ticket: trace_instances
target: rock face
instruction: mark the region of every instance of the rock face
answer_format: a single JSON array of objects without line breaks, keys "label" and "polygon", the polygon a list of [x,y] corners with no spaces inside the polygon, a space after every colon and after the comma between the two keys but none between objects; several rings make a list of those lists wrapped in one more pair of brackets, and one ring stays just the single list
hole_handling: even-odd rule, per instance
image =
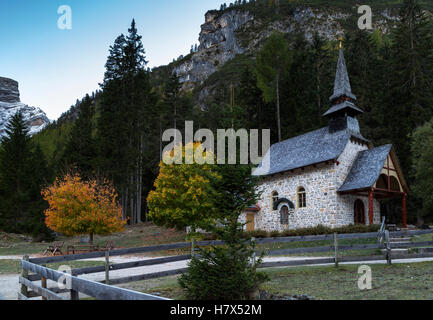
[{"label": "rock face", "polygon": [[37,133],[47,126],[50,122],[44,111],[39,108],[29,106],[20,102],[20,95],[17,81],[11,79],[0,77],[0,138],[5,135],[6,126],[9,121],[17,112],[21,112],[26,120],[30,130],[30,134],[32,135]]},{"label": "rock face", "polygon": [[[253,53],[260,48],[266,39],[275,31],[283,33],[294,33],[302,30],[307,40],[312,40],[314,33],[318,32],[321,37],[335,40],[338,33],[344,30],[341,23],[349,18],[353,13],[345,11],[331,10],[304,7],[295,9],[292,14],[279,20],[266,21],[245,10],[235,9],[224,11],[208,11],[205,16],[205,22],[201,27],[201,32],[199,38],[200,45],[198,51],[187,56],[174,64],[173,72],[177,73],[184,90],[193,89],[196,85],[201,85],[206,79],[238,54]],[[390,10],[385,10],[374,16],[374,28],[379,29],[383,32],[387,32],[390,25],[397,19]]]},{"label": "rock face", "polygon": [[223,65],[228,61],[234,58],[236,54],[244,53],[247,49],[240,46],[235,35],[237,30],[255,17],[248,12],[234,10],[226,13],[222,14],[217,11],[210,11],[206,13],[205,22],[201,27],[201,31],[199,39],[200,43],[199,50],[179,65],[174,69],[184,86],[187,89],[204,80],[217,70],[217,67]]},{"label": "rock face", "polygon": [[18,86],[18,82],[14,80],[6,78],[0,77],[0,101],[4,102],[13,103],[20,102],[20,96]]}]

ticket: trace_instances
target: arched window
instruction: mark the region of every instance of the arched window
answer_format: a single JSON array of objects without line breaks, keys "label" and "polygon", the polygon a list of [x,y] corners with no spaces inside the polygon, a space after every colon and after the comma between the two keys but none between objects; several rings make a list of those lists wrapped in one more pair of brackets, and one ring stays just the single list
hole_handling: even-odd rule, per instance
[{"label": "arched window", "polygon": [[402,190],[400,188],[400,184],[398,180],[398,179],[393,176],[391,176],[390,179],[390,187],[392,191],[398,191]]},{"label": "arched window", "polygon": [[377,182],[376,187],[380,189],[388,190],[388,176],[384,174],[381,174]]},{"label": "arched window", "polygon": [[298,189],[297,195],[298,203],[298,208],[306,208],[307,206],[306,192],[305,188],[301,187],[299,188]]},{"label": "arched window", "polygon": [[272,210],[277,210],[278,208],[279,195],[277,191],[274,191],[271,196],[271,204]]},{"label": "arched window", "polygon": [[280,211],[280,219],[281,225],[289,225],[289,208],[287,206],[283,206]]}]

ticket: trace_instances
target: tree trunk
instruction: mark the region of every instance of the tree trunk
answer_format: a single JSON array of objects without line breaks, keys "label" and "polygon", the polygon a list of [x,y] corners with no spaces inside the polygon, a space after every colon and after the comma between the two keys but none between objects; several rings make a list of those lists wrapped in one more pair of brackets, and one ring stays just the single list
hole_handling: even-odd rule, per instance
[{"label": "tree trunk", "polygon": [[321,101],[321,90],[320,71],[320,60],[316,65],[316,73],[317,91],[317,105],[319,118],[320,120],[321,114],[321,108],[322,110]]},{"label": "tree trunk", "polygon": [[92,247],[93,245],[94,235],[95,234],[91,233],[89,235],[89,243]]},{"label": "tree trunk", "polygon": [[125,196],[124,201],[124,211],[125,215],[124,219],[127,220],[128,218],[128,188],[126,188]]},{"label": "tree trunk", "polygon": [[280,143],[282,141],[281,128],[280,110],[280,104],[279,87],[279,74],[277,74],[276,78],[276,82],[277,100],[277,113],[278,131],[278,137]]},{"label": "tree trunk", "polygon": [[424,225],[425,221],[424,222],[424,217],[420,216],[422,215],[417,214],[417,226],[420,227]]},{"label": "tree trunk", "polygon": [[134,191],[132,185],[133,187],[133,179],[130,175],[130,179],[129,179],[131,187],[132,191],[131,189],[130,203],[131,221],[131,225],[135,224],[135,220],[134,203]]}]

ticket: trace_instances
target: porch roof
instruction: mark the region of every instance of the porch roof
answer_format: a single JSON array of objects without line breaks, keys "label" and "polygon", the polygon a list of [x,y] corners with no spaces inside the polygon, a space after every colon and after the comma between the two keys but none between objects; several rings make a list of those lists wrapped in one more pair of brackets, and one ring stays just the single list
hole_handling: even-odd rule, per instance
[{"label": "porch roof", "polygon": [[386,160],[392,149],[392,145],[391,144],[360,152],[357,157],[345,181],[338,191],[343,192],[351,191],[369,188],[373,187],[377,180],[378,180]]}]

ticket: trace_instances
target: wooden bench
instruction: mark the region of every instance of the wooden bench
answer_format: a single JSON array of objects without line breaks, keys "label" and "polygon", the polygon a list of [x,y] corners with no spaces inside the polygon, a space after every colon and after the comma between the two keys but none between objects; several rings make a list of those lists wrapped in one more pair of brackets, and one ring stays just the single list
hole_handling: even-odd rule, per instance
[{"label": "wooden bench", "polygon": [[99,251],[106,251],[113,250],[114,248],[112,241],[109,241],[105,246],[93,245],[71,245],[67,247],[67,255],[72,254],[85,253]]},{"label": "wooden bench", "polygon": [[52,245],[49,245],[46,249],[43,254],[44,256],[48,253],[51,253],[54,257],[57,253],[59,255],[63,255],[63,252],[61,251],[64,245],[64,241],[60,241],[62,242],[56,242]]},{"label": "wooden bench", "polygon": [[110,251],[114,249],[114,243],[112,241],[108,241],[105,246],[99,247],[99,251]]}]

